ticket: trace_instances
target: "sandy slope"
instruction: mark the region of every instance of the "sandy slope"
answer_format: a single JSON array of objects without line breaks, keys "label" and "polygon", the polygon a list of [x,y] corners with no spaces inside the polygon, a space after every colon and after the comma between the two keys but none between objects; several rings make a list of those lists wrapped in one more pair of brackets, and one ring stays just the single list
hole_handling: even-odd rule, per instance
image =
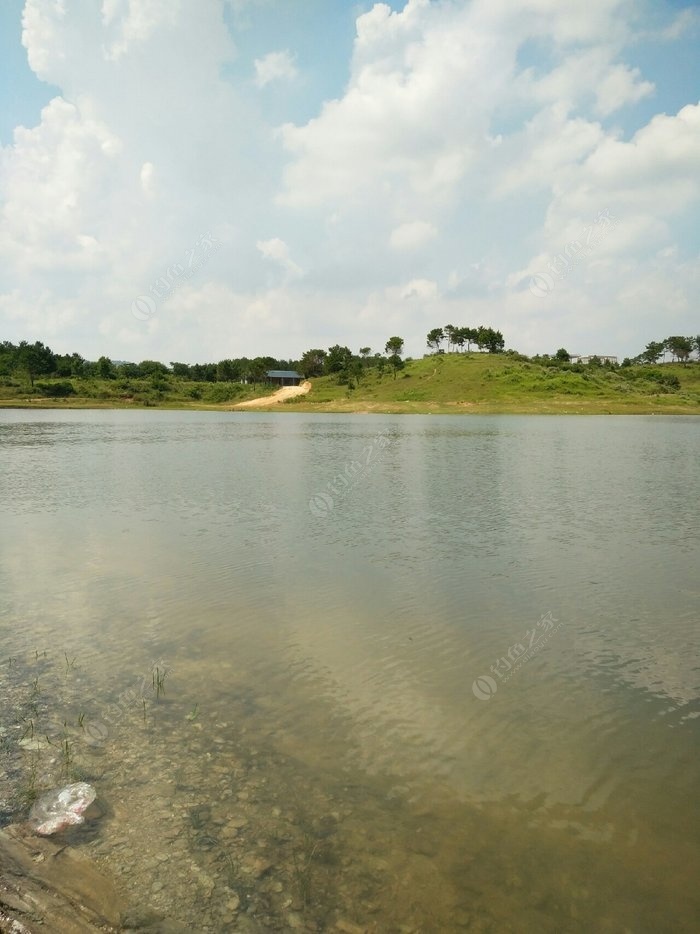
[{"label": "sandy slope", "polygon": [[287,386],[281,388],[271,395],[247,401],[234,406],[235,409],[266,407],[280,403],[294,397],[307,394],[311,388],[311,384],[308,380],[297,386]]}]

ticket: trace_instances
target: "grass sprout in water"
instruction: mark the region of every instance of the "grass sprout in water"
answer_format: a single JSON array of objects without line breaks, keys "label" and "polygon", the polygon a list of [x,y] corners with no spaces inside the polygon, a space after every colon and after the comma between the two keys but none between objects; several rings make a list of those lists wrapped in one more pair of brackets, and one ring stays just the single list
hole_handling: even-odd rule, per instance
[{"label": "grass sprout in water", "polygon": [[156,693],[156,701],[160,698],[161,694],[165,693],[164,685],[167,672],[166,670],[161,671],[157,666],[152,676],[154,690]]}]

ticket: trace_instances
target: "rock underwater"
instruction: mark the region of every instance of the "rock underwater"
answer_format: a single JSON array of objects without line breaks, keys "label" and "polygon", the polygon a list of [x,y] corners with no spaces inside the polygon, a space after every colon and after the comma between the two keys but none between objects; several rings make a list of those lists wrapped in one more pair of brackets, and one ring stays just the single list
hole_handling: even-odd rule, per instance
[{"label": "rock underwater", "polygon": [[84,782],[77,782],[58,789],[53,790],[41,796],[34,804],[30,812],[29,821],[36,833],[43,836],[52,835],[70,826],[82,823],[84,819],[83,814],[96,797],[96,792],[93,786]]}]

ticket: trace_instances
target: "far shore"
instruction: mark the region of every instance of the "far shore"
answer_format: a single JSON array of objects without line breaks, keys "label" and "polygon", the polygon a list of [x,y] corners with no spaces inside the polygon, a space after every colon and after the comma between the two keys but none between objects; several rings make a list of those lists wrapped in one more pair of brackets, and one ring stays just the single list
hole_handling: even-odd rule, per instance
[{"label": "far shore", "polygon": [[623,367],[552,365],[552,361],[535,363],[506,354],[453,354],[410,360],[393,373],[373,367],[310,378],[295,386],[250,385],[231,382],[199,382],[161,375],[157,380],[75,379],[22,385],[15,381],[11,391],[1,389],[0,407],[26,409],[103,409],[213,411],[244,415],[248,411],[263,411],[332,414],[511,415],[700,415],[700,361],[665,364],[661,367],[641,366]]},{"label": "far shore", "polygon": [[354,400],[325,402],[296,401],[292,403],[269,399],[264,403],[245,405],[186,403],[165,403],[148,406],[126,403],[118,404],[113,400],[77,399],[69,401],[40,399],[34,400],[0,400],[0,409],[56,411],[81,410],[126,410],[143,412],[150,411],[195,411],[228,412],[245,416],[247,412],[273,411],[277,413],[391,415],[654,415],[700,416],[700,405],[659,404],[658,399],[643,405],[639,403],[623,404],[589,399],[541,402],[537,400],[512,404],[462,401],[442,403],[420,402],[377,402],[358,399]]}]

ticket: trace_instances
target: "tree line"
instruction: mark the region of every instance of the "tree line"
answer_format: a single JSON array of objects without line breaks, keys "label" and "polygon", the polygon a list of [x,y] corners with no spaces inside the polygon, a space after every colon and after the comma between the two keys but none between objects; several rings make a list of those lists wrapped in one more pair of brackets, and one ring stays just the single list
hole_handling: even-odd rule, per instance
[{"label": "tree line", "polygon": [[[295,370],[305,377],[334,376],[340,384],[359,384],[368,370],[373,367],[381,378],[388,368],[395,378],[406,362],[403,357],[404,339],[393,335],[386,341],[383,352],[373,352],[369,346],[361,347],[356,355],[349,347],[337,344],[326,349],[313,348],[304,352],[299,360],[273,358],[269,356],[250,358],[244,357],[223,359],[216,363],[192,364],[172,361],[169,366],[154,360],[144,360],[139,363],[114,361],[103,355],[96,361],[88,361],[78,353],[56,354],[45,343],[21,341],[15,344],[7,340],[0,342],[0,377],[25,375],[33,386],[36,377],[45,376],[64,378],[132,379],[147,378],[157,381],[171,375],[182,380],[207,383],[230,382],[265,383],[268,370]],[[431,329],[426,336],[427,347],[435,353],[471,351],[472,346],[490,353],[501,353],[505,347],[502,331],[480,325],[474,328],[450,325]],[[658,363],[668,352],[676,362],[687,363],[695,351],[700,361],[700,335],[692,337],[675,335],[660,341],[650,341],[638,356],[623,359],[622,366]],[[571,359],[565,348],[561,348],[553,355],[537,355],[532,362],[549,361],[565,364]]]},{"label": "tree line", "polygon": [[475,327],[462,327],[449,324],[445,326],[433,328],[427,335],[427,346],[436,352],[442,352],[442,343],[446,343],[447,352],[460,351],[467,345],[467,352],[471,351],[471,344],[475,345],[481,350],[485,350],[491,353],[498,353],[503,351],[505,344],[503,335],[500,330],[482,326]]},{"label": "tree line", "polygon": [[156,360],[144,360],[139,363],[113,361],[104,355],[96,361],[88,361],[79,354],[57,354],[41,342],[29,343],[25,341],[15,344],[4,340],[0,345],[0,376],[26,375],[33,386],[36,377],[47,376],[66,378],[130,379],[163,377],[170,374],[180,379],[198,382],[263,382],[267,371],[273,369],[296,369],[296,361],[281,360],[271,357],[224,359],[217,363],[195,364],[171,362],[170,367]]},{"label": "tree line", "polygon": [[700,362],[700,335],[692,336],[684,336],[676,335],[668,337],[661,341],[650,341],[640,354],[628,361],[632,364],[656,364],[667,353],[671,354],[673,362],[687,363],[692,353],[696,352]]},{"label": "tree line", "polygon": [[395,379],[398,372],[405,364],[403,357],[404,339],[398,336],[392,336],[386,342],[383,354],[379,352],[372,353],[370,346],[359,348],[359,354],[355,355],[349,347],[336,344],[327,351],[319,348],[310,349],[303,354],[298,368],[308,378],[334,374],[338,383],[350,385],[354,382],[359,385],[368,368],[375,368],[381,378],[387,366],[391,367]]}]

